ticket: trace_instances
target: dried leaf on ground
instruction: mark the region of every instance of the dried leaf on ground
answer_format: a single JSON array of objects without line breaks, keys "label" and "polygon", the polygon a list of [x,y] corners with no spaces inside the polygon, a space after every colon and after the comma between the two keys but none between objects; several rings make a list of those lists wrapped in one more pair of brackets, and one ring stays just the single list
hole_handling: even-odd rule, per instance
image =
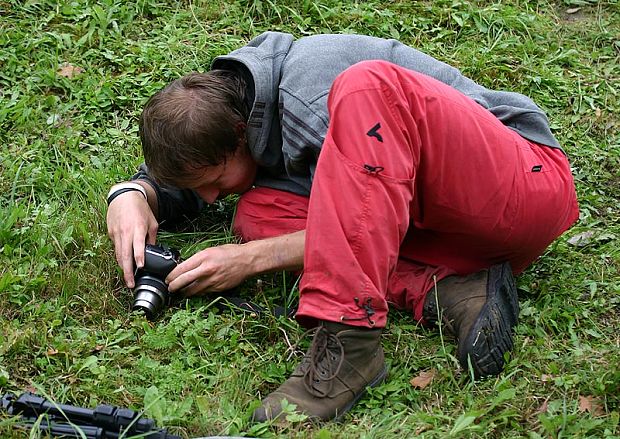
[{"label": "dried leaf on ground", "polygon": [[59,76],[62,76],[70,79],[84,72],[84,69],[78,66],[75,66],[69,63],[65,62],[66,63],[61,64],[60,68],[56,71]]},{"label": "dried leaf on ground", "polygon": [[49,356],[53,356],[59,353],[59,351],[54,348],[49,348],[47,351],[47,355]]},{"label": "dried leaf on ground", "polygon": [[569,244],[580,247],[584,246],[590,243],[595,233],[594,231],[587,231],[580,233],[570,238],[568,241]]},{"label": "dried leaf on ground", "polygon": [[424,371],[420,372],[418,376],[412,378],[410,382],[412,386],[417,388],[422,389],[426,388],[432,381],[437,374],[437,370],[433,368],[428,371]]},{"label": "dried leaf on ground", "polygon": [[535,413],[536,415],[544,413],[546,413],[548,409],[548,404],[549,398],[546,398],[544,402],[541,405],[536,411]]},{"label": "dried leaf on ground", "polygon": [[579,396],[579,405],[578,410],[582,413],[587,412],[594,416],[599,416],[605,413],[604,412],[601,402],[599,399],[592,396]]},{"label": "dried leaf on ground", "polygon": [[577,8],[571,8],[566,10],[566,13],[569,14],[574,14],[580,11],[582,9],[579,7],[575,7]]}]

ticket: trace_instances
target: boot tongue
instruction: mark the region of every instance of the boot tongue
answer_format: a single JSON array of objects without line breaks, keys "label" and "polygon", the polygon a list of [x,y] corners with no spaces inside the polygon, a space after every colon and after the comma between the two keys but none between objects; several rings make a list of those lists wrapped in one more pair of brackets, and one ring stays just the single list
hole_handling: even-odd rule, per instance
[{"label": "boot tongue", "polygon": [[325,328],[328,332],[335,335],[341,332],[347,330],[353,329],[357,328],[353,326],[340,323],[328,321],[322,321],[319,326]]},{"label": "boot tongue", "polygon": [[[315,336],[310,347],[308,362],[304,378],[304,382],[308,391],[318,397],[326,396],[331,390],[333,386],[333,380],[338,373],[344,360],[344,347],[335,333],[327,329],[326,325],[322,325],[317,328]],[[335,324],[346,329],[346,325]]]}]

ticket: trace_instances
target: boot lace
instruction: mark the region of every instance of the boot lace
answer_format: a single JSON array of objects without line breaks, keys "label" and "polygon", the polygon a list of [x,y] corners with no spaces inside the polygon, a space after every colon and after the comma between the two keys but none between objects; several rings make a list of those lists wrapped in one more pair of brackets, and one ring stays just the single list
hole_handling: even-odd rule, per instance
[{"label": "boot lace", "polygon": [[[303,379],[306,390],[311,394],[319,398],[327,396],[333,387],[333,380],[338,374],[344,361],[344,347],[338,336],[328,331],[323,325],[306,332],[310,334],[314,332],[314,337],[308,352],[304,358],[306,371]],[[327,382],[326,388],[322,389],[317,386],[321,382]]]}]

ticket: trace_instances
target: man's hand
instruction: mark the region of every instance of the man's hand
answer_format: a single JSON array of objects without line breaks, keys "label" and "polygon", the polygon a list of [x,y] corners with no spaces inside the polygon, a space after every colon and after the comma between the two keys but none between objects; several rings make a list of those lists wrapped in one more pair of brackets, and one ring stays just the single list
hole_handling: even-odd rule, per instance
[{"label": "man's hand", "polygon": [[255,273],[252,264],[252,256],[242,244],[227,244],[202,250],[177,266],[167,277],[166,281],[171,292],[180,292],[185,296],[192,296],[200,293],[225,291],[236,286]]},{"label": "man's hand", "polygon": [[123,271],[126,285],[130,288],[135,287],[134,276],[134,260],[137,267],[142,267],[144,263],[144,251],[146,243],[155,244],[158,227],[158,223],[148,203],[139,192],[132,191],[121,194],[110,203],[107,213],[107,220],[108,234],[114,244],[116,260]]},{"label": "man's hand", "polygon": [[298,232],[243,244],[231,244],[209,248],[199,252],[176,267],[166,278],[170,291],[177,291],[187,296],[210,292],[220,292],[235,287],[249,277],[263,273],[281,270],[299,270],[303,268],[303,258],[305,235],[304,230]]}]

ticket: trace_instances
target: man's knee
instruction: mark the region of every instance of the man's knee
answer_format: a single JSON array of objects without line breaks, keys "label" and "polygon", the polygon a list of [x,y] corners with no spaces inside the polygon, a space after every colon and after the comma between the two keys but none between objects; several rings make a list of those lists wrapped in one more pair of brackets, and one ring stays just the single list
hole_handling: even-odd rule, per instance
[{"label": "man's knee", "polygon": [[239,199],[233,224],[233,232],[245,242],[282,235],[305,229],[307,214],[308,198],[287,192],[269,188],[259,187],[251,190],[242,195]]}]

